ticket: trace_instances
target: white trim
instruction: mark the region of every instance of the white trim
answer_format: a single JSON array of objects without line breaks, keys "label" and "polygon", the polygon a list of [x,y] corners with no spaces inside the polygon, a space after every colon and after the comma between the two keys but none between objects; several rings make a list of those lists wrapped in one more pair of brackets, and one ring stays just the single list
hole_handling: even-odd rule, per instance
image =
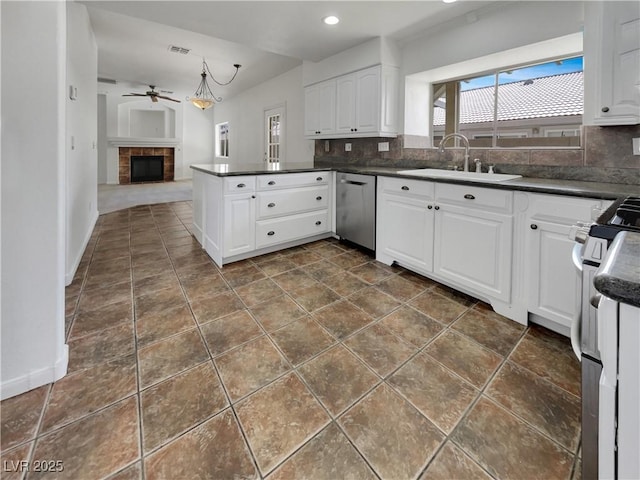
[{"label": "white trim", "polygon": [[90,222],[90,226],[87,231],[81,247],[78,252],[78,254],[70,270],[66,272],[65,277],[65,286],[69,286],[72,282],[81,260],[89,242],[99,216],[98,210],[97,209],[93,212],[92,219]]},{"label": "white trim", "polygon": [[109,146],[118,147],[173,147],[181,145],[181,139],[177,138],[129,137],[108,137],[108,142]]},{"label": "white trim", "polygon": [[55,382],[65,376],[67,372],[69,353],[68,345],[64,343],[61,357],[56,361],[54,365],[30,372],[20,377],[4,381],[0,385],[0,401],[26,392],[46,384]]}]

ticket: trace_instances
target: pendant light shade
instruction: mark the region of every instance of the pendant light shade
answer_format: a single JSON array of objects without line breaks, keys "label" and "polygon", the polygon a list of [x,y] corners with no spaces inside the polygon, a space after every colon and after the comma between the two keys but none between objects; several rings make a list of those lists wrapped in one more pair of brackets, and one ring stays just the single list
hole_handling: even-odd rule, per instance
[{"label": "pendant light shade", "polygon": [[219,102],[223,99],[214,95],[208,83],[207,76],[209,75],[216,84],[223,86],[230,84],[235,78],[241,65],[237,64],[233,64],[236,70],[232,77],[228,82],[222,83],[216,80],[211,73],[205,60],[203,57],[201,79],[199,86],[193,95],[189,100],[193,105],[200,109],[205,110],[213,106],[215,102]]}]

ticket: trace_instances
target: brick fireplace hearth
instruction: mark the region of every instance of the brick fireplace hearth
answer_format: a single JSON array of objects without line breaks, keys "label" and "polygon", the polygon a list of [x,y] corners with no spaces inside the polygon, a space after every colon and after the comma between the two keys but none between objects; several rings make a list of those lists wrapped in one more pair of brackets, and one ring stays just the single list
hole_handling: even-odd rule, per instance
[{"label": "brick fireplace hearth", "polygon": [[164,157],[164,182],[174,181],[174,148],[166,147],[119,147],[119,184],[131,184],[131,173],[130,169],[131,161],[131,156],[151,156],[155,155]]}]

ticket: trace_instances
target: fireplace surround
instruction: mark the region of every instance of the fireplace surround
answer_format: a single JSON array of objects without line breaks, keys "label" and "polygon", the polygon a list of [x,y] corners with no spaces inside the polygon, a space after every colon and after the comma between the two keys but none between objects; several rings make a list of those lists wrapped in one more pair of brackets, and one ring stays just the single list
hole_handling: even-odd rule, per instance
[{"label": "fireplace surround", "polygon": [[[174,180],[174,148],[164,147],[119,147],[119,184],[127,184],[145,182],[166,182]],[[144,174],[143,178],[133,179],[131,165],[133,157],[162,157],[162,174],[158,176],[156,171],[156,175],[149,179],[150,175]]]}]

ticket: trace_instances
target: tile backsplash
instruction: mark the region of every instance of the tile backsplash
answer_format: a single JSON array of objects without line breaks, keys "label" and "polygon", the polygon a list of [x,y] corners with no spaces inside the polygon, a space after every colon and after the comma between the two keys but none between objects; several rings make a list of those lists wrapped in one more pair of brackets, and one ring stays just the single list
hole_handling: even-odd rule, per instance
[{"label": "tile backsplash", "polygon": [[[511,173],[530,177],[630,184],[640,184],[640,156],[634,156],[632,152],[632,138],[640,137],[640,125],[611,127],[583,126],[583,147],[571,149],[556,148],[542,149],[528,148],[510,149],[470,149],[471,169],[475,168],[472,161],[477,158],[482,162],[484,172],[492,164],[497,173]],[[451,168],[455,165],[462,169],[464,150],[448,148],[446,152],[440,155],[436,148],[404,148],[404,137],[401,135],[396,138],[362,138],[329,140],[326,152],[327,140],[315,140],[315,161],[317,165],[347,164],[367,166],[381,166],[415,168]],[[378,142],[389,142],[389,152],[378,152]],[[345,143],[351,143],[351,152],[345,152]]]}]

